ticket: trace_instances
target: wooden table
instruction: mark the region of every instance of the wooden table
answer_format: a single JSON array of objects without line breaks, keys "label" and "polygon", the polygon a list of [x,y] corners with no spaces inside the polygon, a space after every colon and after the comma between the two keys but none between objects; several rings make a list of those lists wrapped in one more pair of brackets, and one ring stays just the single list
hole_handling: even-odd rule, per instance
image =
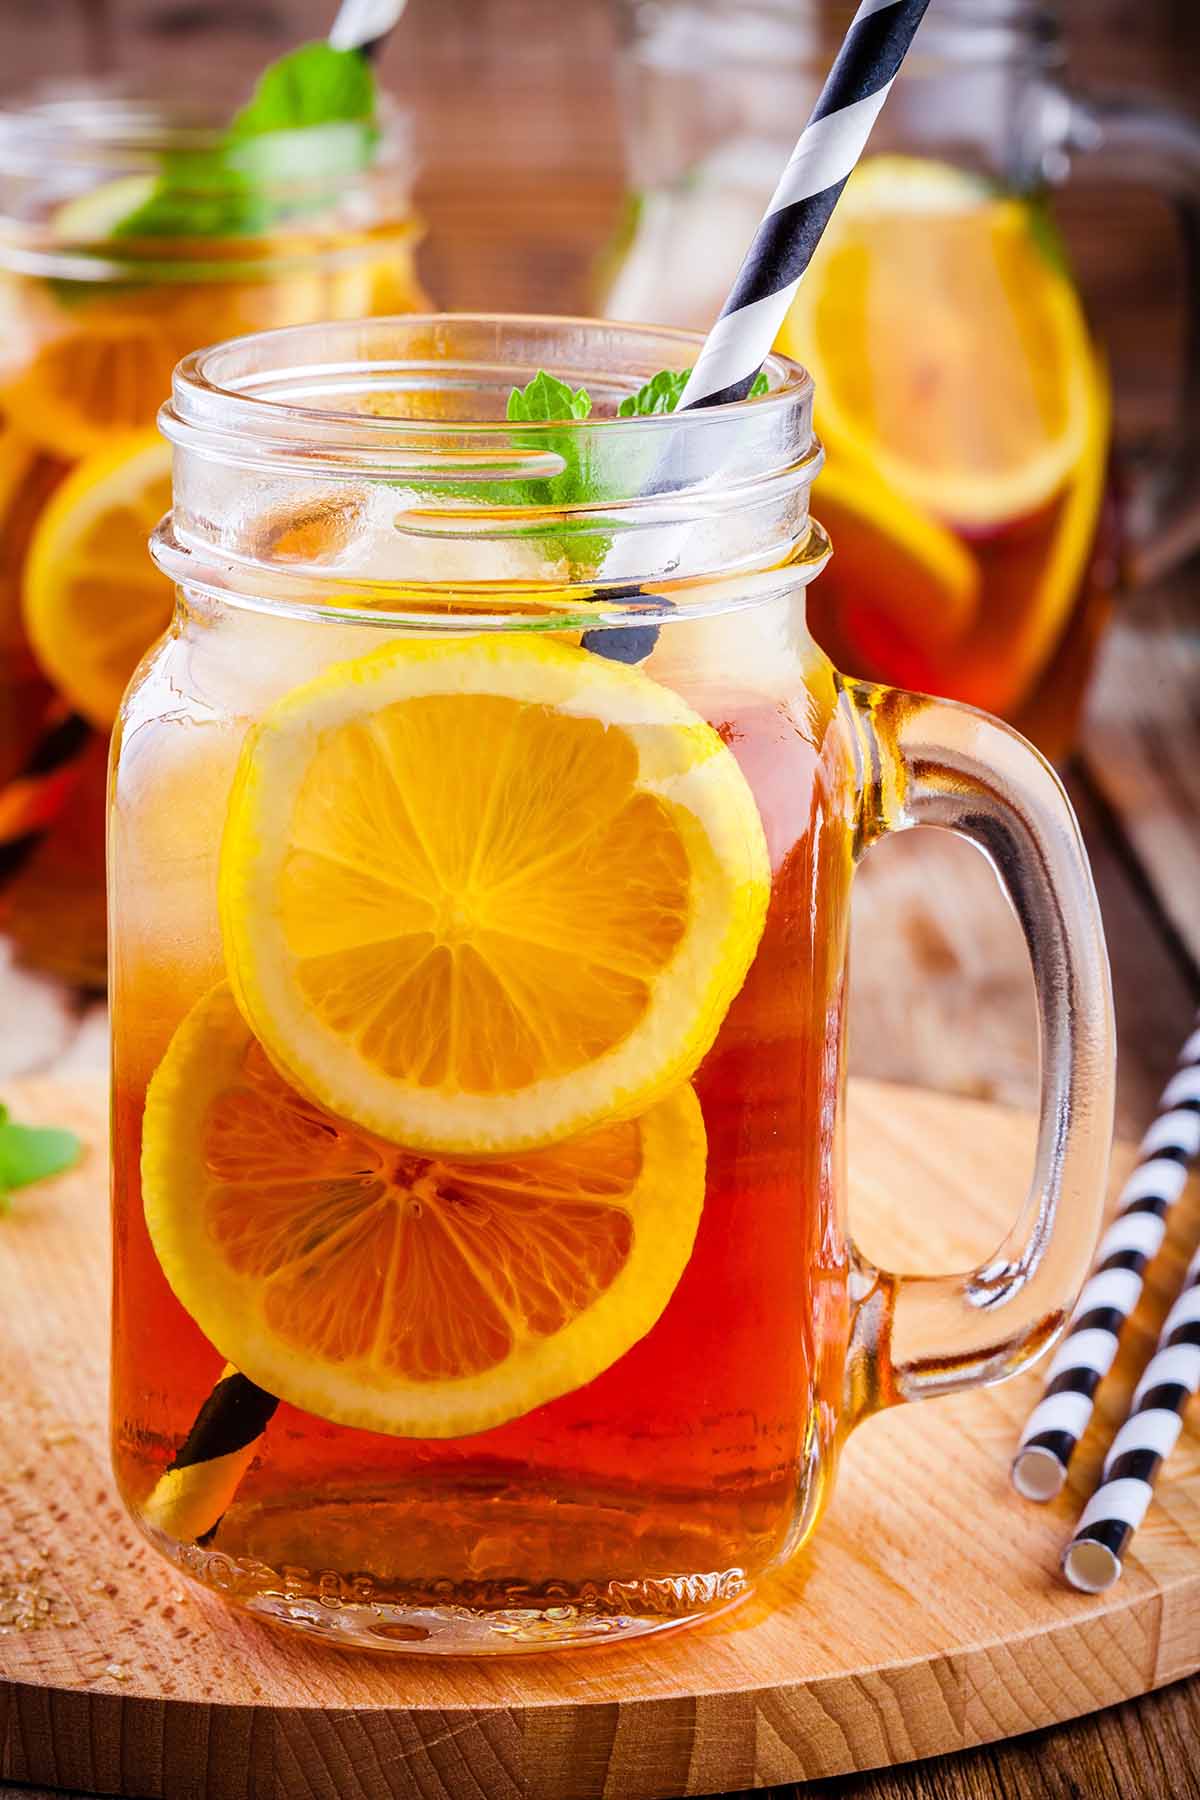
[{"label": "wooden table", "polygon": [[[386,54],[384,74],[414,102],[424,169],[419,199],[430,225],[424,276],[441,305],[519,310],[585,310],[590,265],[618,217],[621,195],[619,128],[612,84],[613,26],[605,0],[445,0],[417,6]],[[1120,1051],[1118,1131],[1139,1135],[1200,993],[1200,580],[1195,565],[1126,606],[1106,650],[1080,750],[1065,775],[1089,845],[1112,950]],[[1028,1106],[1037,1090],[1030,980],[1018,931],[982,862],[960,843],[923,832],[887,845],[865,864],[856,892],[851,1065],[860,1072]],[[853,1800],[955,1800],[1001,1794],[1021,1800],[1153,1800],[1200,1795],[1200,1681],[1191,1681],[1092,1719],[966,1755],[803,1790]],[[1180,284],[1166,210],[1147,194],[1072,197],[1063,210],[1094,312],[1114,352],[1120,436],[1135,443],[1170,415]],[[179,57],[205,7],[178,0],[10,0],[0,24],[7,84],[114,56],[121,64]],[[1183,0],[1106,0],[1067,9],[1075,71],[1110,80],[1141,80],[1184,99],[1200,89],[1200,22]],[[103,1061],[106,1031],[102,1006],[0,963],[0,1077],[36,1067],[64,1074]],[[217,26],[239,36],[243,68],[264,60],[274,45],[321,32],[332,10],[325,0],[223,7],[213,1]]]}]

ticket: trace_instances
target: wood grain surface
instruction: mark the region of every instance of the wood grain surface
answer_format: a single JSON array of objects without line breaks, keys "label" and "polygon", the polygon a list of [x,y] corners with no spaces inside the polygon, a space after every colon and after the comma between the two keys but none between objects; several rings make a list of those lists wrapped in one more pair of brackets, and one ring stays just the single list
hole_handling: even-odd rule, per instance
[{"label": "wood grain surface", "polygon": [[[605,0],[416,0],[385,57],[384,78],[413,104],[423,168],[418,200],[431,228],[422,259],[426,282],[443,305],[574,310],[586,307],[590,270],[621,210],[620,121],[613,83],[613,7]],[[1126,604],[1104,655],[1080,755],[1067,777],[1093,861],[1113,957],[1120,1055],[1118,1125],[1129,1136],[1141,1131],[1199,992],[1196,772],[1200,767],[1200,718],[1196,704],[1197,582],[1195,567]],[[851,1058],[858,1071],[1028,1105],[1036,1083],[1031,994],[1020,939],[986,868],[970,849],[926,831],[873,851],[856,886]],[[1200,1682],[1192,1680],[1103,1714],[1012,1742],[882,1773],[819,1782],[802,1793],[855,1800],[1155,1800],[1200,1797]],[[1175,416],[1184,315],[1181,259],[1168,207],[1149,190],[1091,183],[1085,166],[1059,203],[1083,286],[1115,367],[1119,440],[1135,451]],[[193,70],[206,43],[220,68],[251,71],[279,46],[325,30],[334,0],[4,0],[0,7],[0,86],[13,91],[36,78],[151,64]],[[1152,92],[1194,109],[1200,92],[1200,12],[1192,0],[1063,0],[1071,69],[1076,79]],[[54,1069],[70,1077],[102,1066],[107,1038],[102,1005],[6,965],[0,946],[0,1080],[19,1069]],[[347,1757],[334,1792],[359,1796],[358,1758]],[[423,1790],[395,1764],[397,1793]],[[7,1800],[39,1800],[25,1785]],[[202,1733],[193,1755],[204,1766]]]},{"label": "wood grain surface", "polygon": [[[444,1662],[335,1653],[228,1613],[213,1596],[195,1591],[136,1536],[111,1491],[104,1424],[107,1252],[103,1085],[35,1081],[6,1091],[23,1118],[73,1124],[90,1148],[76,1172],[18,1195],[6,1225],[0,1303],[6,1321],[0,1375],[0,1776],[173,1800],[335,1800],[335,1796],[518,1800],[637,1800],[824,1777],[938,1754],[1072,1717],[1178,1679],[1200,1666],[1200,1428],[1187,1429],[1117,1588],[1099,1599],[1078,1596],[1058,1579],[1056,1553],[1178,1275],[1183,1237],[1200,1222],[1200,1185],[1177,1210],[1174,1239],[1078,1461],[1070,1494],[1049,1509],[1019,1501],[1007,1484],[1007,1463],[1037,1378],[872,1419],[848,1443],[831,1512],[800,1559],[726,1619],[654,1644],[565,1656]],[[852,1217],[865,1250],[892,1267],[959,1268],[996,1245],[1016,1206],[1015,1182],[1032,1157],[1032,1121],[1009,1110],[864,1082],[851,1093]]]}]

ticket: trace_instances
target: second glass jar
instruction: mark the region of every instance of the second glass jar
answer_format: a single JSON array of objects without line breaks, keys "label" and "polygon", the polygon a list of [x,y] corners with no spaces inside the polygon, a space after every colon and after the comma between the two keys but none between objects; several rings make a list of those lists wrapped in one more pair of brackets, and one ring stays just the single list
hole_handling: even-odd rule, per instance
[{"label": "second glass jar", "polygon": [[[0,923],[23,958],[81,985],[104,985],[104,803],[109,730],[128,674],[171,617],[170,586],[145,563],[145,535],[169,505],[169,456],[153,425],[179,358],[213,339],[310,320],[413,311],[424,302],[412,259],[420,231],[410,203],[412,160],[405,118],[385,105],[367,162],[351,169],[332,167],[320,130],[290,132],[285,177],[256,182],[252,217],[233,173],[214,184],[212,152],[229,120],[228,81],[186,103],[158,92],[79,87],[12,104],[0,116],[0,580]],[[170,168],[175,224],[152,201]]]}]

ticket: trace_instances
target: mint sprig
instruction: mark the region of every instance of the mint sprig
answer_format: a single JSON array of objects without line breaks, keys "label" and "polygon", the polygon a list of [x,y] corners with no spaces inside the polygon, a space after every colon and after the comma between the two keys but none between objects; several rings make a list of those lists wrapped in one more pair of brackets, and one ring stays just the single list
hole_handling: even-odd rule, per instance
[{"label": "mint sprig", "polygon": [[[572,431],[558,433],[542,430],[526,439],[514,432],[514,442],[520,447],[553,451],[562,459],[563,471],[554,478],[513,483],[492,491],[494,505],[554,508],[601,503],[616,496],[598,459],[599,439]],[[539,371],[527,385],[510,391],[505,414],[510,422],[549,425],[590,418],[593,404],[586,388],[575,389],[545,371]],[[586,532],[556,525],[542,534],[541,547],[548,556],[567,559],[574,580],[589,579],[606,553],[612,538],[598,527],[593,516]],[[616,417],[622,419],[674,413],[691,371],[661,370],[619,404]],[[658,635],[658,626],[651,624],[583,633],[583,646],[607,658],[638,664],[650,654]],[[623,492],[636,491],[639,482],[630,473],[628,448],[622,450],[620,465]],[[768,379],[761,371],[750,386],[749,398],[768,391]]]},{"label": "mint sprig", "polygon": [[[505,406],[515,448],[557,455],[562,467],[555,476],[488,484],[488,502],[497,509],[527,508],[553,512],[584,506],[600,506],[638,489],[638,472],[630,467],[631,446],[624,442],[604,441],[602,433],[552,430],[555,424],[569,425],[592,417],[592,400],[586,388],[575,388],[541,369],[525,386],[512,388]],[[548,559],[568,561],[573,581],[589,581],[612,541],[602,519],[593,513],[585,522],[551,520],[529,532]],[[617,407],[619,419],[673,412],[689,376],[686,371],[661,371]],[[478,491],[462,484],[436,482],[427,484],[431,492],[475,501]],[[651,480],[657,451],[645,445],[645,480]],[[767,377],[758,375],[751,390],[751,397],[767,391]],[[527,424],[539,428],[525,433],[518,428]]]},{"label": "mint sprig", "polygon": [[212,237],[262,234],[282,218],[310,212],[334,199],[339,182],[370,163],[378,139],[376,83],[368,61],[356,51],[336,49],[319,40],[288,52],[263,72],[248,103],[235,116],[217,144],[207,149],[165,151],[154,187],[145,200],[113,228],[113,237]]},{"label": "mint sprig", "polygon": [[[514,433],[518,446],[555,452],[565,465],[561,474],[549,479],[518,482],[491,492],[496,505],[556,508],[599,503],[618,497],[615,486],[596,457],[597,442],[588,435],[572,431],[558,433],[542,430],[526,439]],[[539,371],[525,387],[511,389],[507,404],[507,420],[544,425],[590,418],[592,401],[585,388],[575,389],[545,371]],[[691,371],[662,370],[619,403],[616,416],[621,419],[674,412]],[[570,538],[559,529],[546,535],[547,552],[574,560]],[[749,391],[752,398],[768,390],[767,377],[760,372]],[[623,486],[629,491],[628,450],[620,463]],[[594,540],[589,547],[593,564],[603,552],[604,540]]]},{"label": "mint sprig", "polygon": [[301,46],[281,56],[262,73],[247,104],[236,114],[227,134],[234,141],[276,132],[302,129],[334,123],[371,121],[375,115],[376,85],[369,61],[356,50],[335,49],[327,41],[319,40]]},{"label": "mint sprig", "polygon": [[[587,503],[601,497],[601,484],[591,459],[591,447],[585,435],[569,431],[561,433],[543,432],[513,435],[518,446],[556,453],[564,465],[562,472],[551,478],[514,483],[512,495],[505,494],[499,504],[556,509]],[[541,370],[524,388],[514,388],[509,394],[506,416],[510,422],[544,424],[588,419],[593,408],[586,388],[576,389]],[[548,556],[571,555],[571,542],[557,529],[550,529],[543,543]]]},{"label": "mint sprig", "polygon": [[[689,370],[676,371],[664,370],[657,373],[634,394],[624,398],[618,406],[617,416],[621,418],[670,414],[676,409],[690,374]],[[769,390],[769,382],[764,372],[760,371],[755,377],[747,397],[755,398]]]},{"label": "mint sprig", "polygon": [[0,1214],[8,1210],[8,1195],[13,1190],[62,1172],[78,1161],[82,1146],[77,1136],[67,1129],[25,1127],[12,1120],[6,1107],[0,1106]]}]

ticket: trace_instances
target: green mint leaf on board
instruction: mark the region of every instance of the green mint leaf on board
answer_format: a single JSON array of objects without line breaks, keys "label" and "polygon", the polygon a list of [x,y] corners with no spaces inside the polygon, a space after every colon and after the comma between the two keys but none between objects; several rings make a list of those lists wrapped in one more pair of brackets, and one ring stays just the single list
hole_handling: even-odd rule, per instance
[{"label": "green mint leaf on board", "polygon": [[[337,183],[369,163],[377,141],[375,80],[366,58],[318,41],[287,53],[262,74],[250,100],[236,115],[220,141],[209,149],[168,151],[162,157],[157,181],[147,198],[112,229],[113,237],[212,237],[262,234],[283,216],[309,211],[333,198]],[[283,198],[277,190],[290,183],[302,185],[302,197]]]},{"label": "green mint leaf on board", "polygon": [[13,1121],[4,1107],[0,1106],[0,1210],[4,1209],[7,1196],[10,1191],[59,1173],[72,1166],[81,1155],[81,1143],[74,1133],[63,1129],[26,1127]]}]

